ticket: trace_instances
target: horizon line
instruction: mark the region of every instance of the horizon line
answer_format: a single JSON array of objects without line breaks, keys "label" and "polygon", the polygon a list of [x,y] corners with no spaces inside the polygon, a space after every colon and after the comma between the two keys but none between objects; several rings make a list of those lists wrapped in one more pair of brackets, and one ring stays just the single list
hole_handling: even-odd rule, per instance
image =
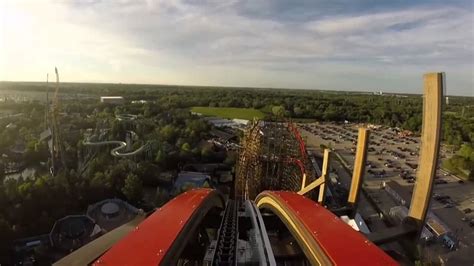
[{"label": "horizon line", "polygon": [[[60,81],[60,83],[73,84],[99,84],[122,85],[132,85],[155,86],[166,86],[170,87],[175,86],[190,87],[215,88],[238,89],[263,89],[286,90],[297,90],[310,91],[333,92],[360,93],[368,93],[381,92],[385,94],[396,95],[423,95],[423,92],[418,93],[402,92],[395,92],[378,90],[362,91],[356,90],[352,91],[348,90],[328,89],[317,89],[299,88],[277,87],[266,87],[248,86],[208,85],[198,85],[176,84],[169,84],[147,83],[133,83],[111,82],[95,82],[73,81],[68,81],[66,82]],[[24,81],[0,80],[0,83],[10,82],[11,83],[48,83],[45,81]],[[474,95],[449,95],[447,94],[443,97],[448,97],[452,96],[457,97],[467,97],[474,98]],[[55,83],[54,79],[51,83]]]}]

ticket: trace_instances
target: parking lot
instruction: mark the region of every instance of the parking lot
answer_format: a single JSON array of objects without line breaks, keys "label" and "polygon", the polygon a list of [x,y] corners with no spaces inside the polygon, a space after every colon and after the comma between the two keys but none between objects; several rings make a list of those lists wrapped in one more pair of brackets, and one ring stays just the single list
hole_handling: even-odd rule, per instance
[{"label": "parking lot", "polygon": [[[401,136],[396,130],[385,127],[380,127],[376,129],[371,129],[368,151],[367,168],[367,177],[374,178],[391,180],[398,177],[408,183],[414,183],[415,177],[415,171],[418,165],[419,147],[420,142],[418,137],[410,136]],[[354,159],[357,140],[357,129],[358,125],[352,124],[346,124],[338,125],[331,123],[327,124],[311,124],[301,125],[302,129],[317,137],[321,143],[331,148],[339,153],[350,164]],[[441,170],[438,170],[436,184],[446,184],[452,182],[460,182],[459,179]],[[442,153],[441,158],[445,157]]]},{"label": "parking lot", "polygon": [[[372,126],[370,133],[366,171],[364,178],[365,187],[372,188],[375,196],[381,199],[388,198],[384,190],[375,191],[385,182],[394,181],[400,184],[410,196],[416,179],[416,170],[418,165],[420,138],[412,135],[408,132],[404,132],[393,128]],[[463,245],[474,245],[474,183],[462,180],[438,168],[431,204],[431,210],[450,227],[452,231],[457,233]],[[322,144],[339,154],[349,167],[353,165],[357,141],[358,127],[363,126],[355,124],[313,123],[309,124],[298,124],[302,134],[308,142]],[[388,209],[396,205],[395,201],[381,200],[381,208]],[[440,160],[446,156],[444,149],[440,149]]]}]

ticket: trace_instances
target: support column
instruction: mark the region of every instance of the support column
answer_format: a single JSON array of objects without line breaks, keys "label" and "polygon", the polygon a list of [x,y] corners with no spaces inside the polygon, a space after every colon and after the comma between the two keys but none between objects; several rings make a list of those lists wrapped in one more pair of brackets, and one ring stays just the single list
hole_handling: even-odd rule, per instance
[{"label": "support column", "polygon": [[444,73],[430,73],[423,75],[424,82],[422,131],[419,162],[418,165],[417,177],[412,196],[411,204],[409,210],[408,215],[405,219],[399,226],[379,232],[371,233],[368,238],[375,243],[381,244],[396,240],[401,241],[402,245],[409,251],[409,255],[414,259],[419,259],[417,247],[418,240],[424,225],[429,207],[432,191],[434,178],[436,173],[437,164],[441,134],[441,123],[442,101],[445,84],[445,78]]},{"label": "support column", "polygon": [[328,172],[329,167],[330,153],[329,149],[325,149],[324,152],[323,163],[321,171],[322,174],[321,179],[322,177],[324,181],[323,182],[320,186],[319,190],[318,201],[321,205],[324,205],[324,201],[326,192],[326,184],[328,180],[329,175]]},{"label": "support column", "polygon": [[363,176],[364,174],[367,155],[367,145],[370,131],[365,128],[359,128],[356,154],[350,190],[349,194],[348,199],[349,206],[356,210],[360,192],[360,191],[363,180]]},{"label": "support column", "polygon": [[323,164],[321,172],[321,176],[319,177],[308,185],[304,187],[299,191],[297,192],[299,195],[303,195],[309,192],[318,187],[320,188],[319,192],[318,201],[320,203],[323,201],[324,197],[325,189],[324,185],[327,179],[328,175],[329,161],[330,153],[329,149],[325,149],[324,152]]},{"label": "support column", "polygon": [[433,186],[433,182],[436,172],[441,134],[441,117],[443,92],[445,84],[445,78],[444,73],[429,73],[424,75],[423,120],[420,153],[417,175],[408,216],[415,219],[419,226],[423,226],[429,206]]}]

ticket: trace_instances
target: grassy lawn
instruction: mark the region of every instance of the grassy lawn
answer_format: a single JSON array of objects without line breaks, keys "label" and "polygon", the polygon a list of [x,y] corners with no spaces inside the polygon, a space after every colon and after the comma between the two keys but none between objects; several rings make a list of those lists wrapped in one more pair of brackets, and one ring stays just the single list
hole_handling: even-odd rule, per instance
[{"label": "grassy lawn", "polygon": [[250,120],[254,118],[260,118],[260,119],[264,117],[264,113],[259,110],[255,109],[247,108],[238,108],[218,107],[192,107],[191,110],[193,112],[200,113],[206,116],[213,116],[232,119],[234,118]]},{"label": "grassy lawn", "polygon": [[470,174],[466,173],[467,170],[452,167],[451,168],[449,164],[444,163],[444,160],[443,163],[441,167],[444,170],[452,174],[456,175],[456,176],[465,180],[469,180],[468,175]]}]

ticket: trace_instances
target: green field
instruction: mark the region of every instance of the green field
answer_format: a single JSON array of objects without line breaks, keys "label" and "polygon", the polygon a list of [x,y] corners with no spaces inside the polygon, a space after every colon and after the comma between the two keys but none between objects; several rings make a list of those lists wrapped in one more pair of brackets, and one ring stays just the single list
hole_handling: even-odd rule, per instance
[{"label": "green field", "polygon": [[206,116],[213,116],[232,119],[234,118],[250,120],[254,118],[258,118],[260,119],[264,117],[264,113],[259,110],[250,108],[240,108],[218,107],[192,107],[191,110],[192,112],[199,113]]}]

